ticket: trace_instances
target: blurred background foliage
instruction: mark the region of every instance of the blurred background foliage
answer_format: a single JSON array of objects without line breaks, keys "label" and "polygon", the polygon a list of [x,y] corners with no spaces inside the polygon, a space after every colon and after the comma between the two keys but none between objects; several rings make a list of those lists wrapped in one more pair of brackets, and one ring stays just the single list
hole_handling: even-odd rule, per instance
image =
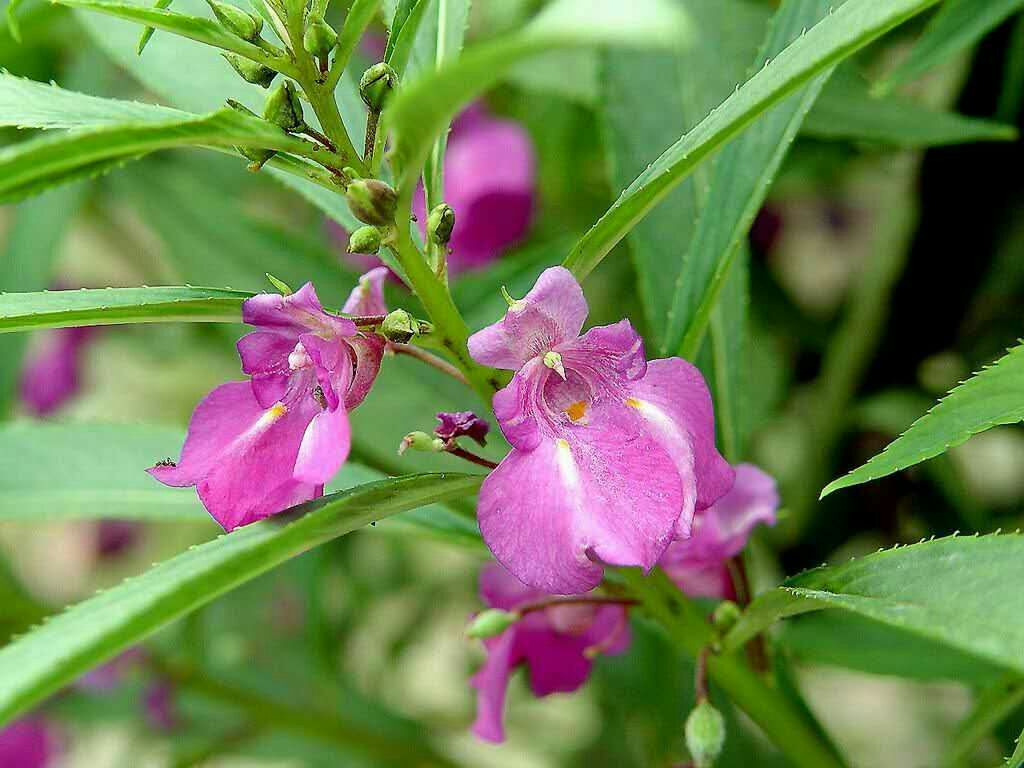
[{"label": "blurred background foliage", "polygon": [[[741,412],[752,437],[740,453],[778,477],[785,509],[781,523],[755,540],[750,557],[757,588],[805,568],[936,534],[1018,528],[1024,508],[1024,431],[1001,426],[916,469],[816,501],[825,482],[874,455],[955,384],[998,356],[1019,337],[1024,281],[1022,146],[991,121],[1019,126],[1024,68],[1024,21],[1011,17],[888,96],[873,96],[869,85],[899,65],[930,20],[927,16],[901,28],[838,69],[805,123],[749,233],[749,336],[743,355]],[[113,692],[74,686],[45,708],[62,732],[65,766],[409,766],[437,758],[468,766],[664,766],[683,759],[681,722],[692,698],[692,667],[640,618],[629,654],[599,660],[598,673],[580,694],[534,701],[520,680],[511,691],[509,742],[499,748],[477,744],[467,732],[474,702],[466,682],[482,653],[462,636],[465,619],[477,607],[474,578],[486,554],[453,516],[452,536],[432,541],[391,522],[339,540],[291,562],[164,631],[149,646],[152,663],[131,672]],[[295,286],[312,279],[326,305],[339,307],[357,276],[322,213],[266,174],[249,174],[241,162],[211,153],[175,151],[141,159],[113,172],[0,210],[0,288],[9,291],[186,283],[263,290],[266,271]],[[464,275],[453,289],[473,329],[495,319],[503,306],[498,284],[520,296],[544,266],[555,264],[634,176],[746,76],[775,4],[753,0],[681,0],[699,21],[697,38],[680,53],[559,53],[518,68],[486,99],[491,109],[524,125],[538,154],[538,204],[530,235],[485,273]],[[73,496],[88,505],[75,459],[105,439],[95,423],[143,425],[111,475],[142,467],[176,451],[191,408],[212,386],[238,374],[233,345],[241,330],[227,325],[105,328],[84,353],[81,391],[50,419],[86,427],[75,442],[27,445],[10,431],[31,418],[17,394],[21,359],[44,339],[0,334],[0,406],[11,423],[0,429],[0,504],[36,518]],[[854,617],[823,612],[791,621],[777,637],[783,678],[800,682],[814,711],[857,766],[944,766],[974,693],[1001,674],[982,662]],[[141,60],[134,55],[137,26],[28,0],[22,9],[24,45],[0,25],[0,65],[15,74],[85,92],[209,111],[230,95],[258,108],[262,92],[243,84],[213,51],[158,32]],[[216,533],[199,513],[195,525],[145,522],[121,548],[102,547],[105,523],[33,520],[0,525],[0,635],[13,636],[47,614]],[[414,362],[393,358],[354,420],[354,457],[362,467],[389,475],[448,465],[443,457],[395,454],[404,433],[432,426],[434,411],[480,407],[468,393]],[[699,175],[652,215],[586,283],[594,324],[629,316],[655,349],[660,331],[643,312],[673,280],[669,265],[638,271],[637,260],[678,254],[692,231],[684,195],[700,193]],[[468,34],[477,41],[517,27],[542,4],[539,0],[477,0]],[[732,713],[724,766],[783,764],[745,721]],[[155,729],[140,708],[154,670],[175,683],[173,725]],[[990,766],[1009,753],[1023,710],[955,764]],[[203,13],[199,0],[178,0],[179,10]],[[25,139],[24,132],[4,129],[3,145]],[[506,447],[496,434],[487,454],[499,458]],[[26,465],[38,494],[24,497]],[[395,288],[392,306],[412,301]],[[173,503],[195,504],[188,490]]]}]

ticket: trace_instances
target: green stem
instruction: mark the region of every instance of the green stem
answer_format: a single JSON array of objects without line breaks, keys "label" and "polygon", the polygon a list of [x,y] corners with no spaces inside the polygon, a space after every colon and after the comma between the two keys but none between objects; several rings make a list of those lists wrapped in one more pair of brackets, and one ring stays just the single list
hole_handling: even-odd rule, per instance
[{"label": "green stem", "polygon": [[1011,673],[995,682],[978,696],[971,711],[957,728],[946,750],[943,764],[944,768],[957,768],[965,764],[979,743],[1024,702],[1024,681],[1016,673]]},{"label": "green stem", "polygon": [[[823,741],[784,697],[770,687],[746,665],[738,653],[708,655],[707,670],[710,677],[762,730],[769,739],[799,768],[843,768],[843,764],[827,743]],[[640,599],[645,609],[661,624],[678,647],[694,657],[717,639],[714,631],[699,609],[676,588],[660,570],[645,578],[638,569],[620,569],[634,595]]]}]

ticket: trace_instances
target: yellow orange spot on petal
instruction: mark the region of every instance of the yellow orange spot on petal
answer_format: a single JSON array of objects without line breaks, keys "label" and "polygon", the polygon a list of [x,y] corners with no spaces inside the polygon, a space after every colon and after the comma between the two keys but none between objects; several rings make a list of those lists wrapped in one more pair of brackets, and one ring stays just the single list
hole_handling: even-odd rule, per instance
[{"label": "yellow orange spot on petal", "polygon": [[642,408],[643,404],[641,401],[634,398],[627,398],[625,402],[627,406],[638,410]]},{"label": "yellow orange spot on petal", "polygon": [[273,405],[269,410],[269,415],[275,420],[283,416],[287,413],[288,409],[285,404],[278,402]]},{"label": "yellow orange spot on petal", "polygon": [[587,409],[587,401],[578,401],[573,403],[567,408],[565,412],[573,422],[577,422],[585,417]]},{"label": "yellow orange spot on petal", "polygon": [[556,446],[561,449],[567,451],[571,451],[569,444],[565,439],[560,438],[556,440]]}]

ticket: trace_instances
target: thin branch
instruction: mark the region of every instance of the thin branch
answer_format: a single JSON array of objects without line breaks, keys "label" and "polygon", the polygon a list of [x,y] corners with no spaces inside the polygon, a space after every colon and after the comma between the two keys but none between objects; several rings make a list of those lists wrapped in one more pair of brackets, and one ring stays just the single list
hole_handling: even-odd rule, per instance
[{"label": "thin branch", "polygon": [[447,361],[423,349],[410,344],[390,344],[389,347],[394,353],[409,356],[433,367],[465,385],[470,386],[468,379],[459,369]]},{"label": "thin branch", "polygon": [[496,468],[498,464],[462,448],[450,440],[445,449],[445,452],[468,461],[475,464],[492,470]]}]

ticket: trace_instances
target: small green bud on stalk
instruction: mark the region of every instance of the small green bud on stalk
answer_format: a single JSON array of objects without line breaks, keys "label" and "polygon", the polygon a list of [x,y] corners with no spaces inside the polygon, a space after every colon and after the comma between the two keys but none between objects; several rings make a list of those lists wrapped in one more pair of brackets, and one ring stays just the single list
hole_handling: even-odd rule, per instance
[{"label": "small green bud on stalk", "polygon": [[399,309],[391,312],[384,319],[380,327],[380,333],[389,341],[399,344],[406,344],[419,333],[419,326],[416,320],[405,310]]},{"label": "small green bud on stalk", "polygon": [[384,62],[373,65],[365,71],[360,81],[360,94],[364,102],[371,111],[380,112],[398,83],[398,76],[394,69]]},{"label": "small green bud on stalk", "polygon": [[495,609],[488,609],[478,614],[466,630],[467,637],[478,639],[484,639],[498,636],[516,623],[521,617],[518,613]]},{"label": "small green bud on stalk", "polygon": [[263,26],[263,20],[260,16],[249,13],[231,4],[220,2],[216,0],[206,0],[218,21],[231,33],[251,43],[259,39]]},{"label": "small green bud on stalk", "polygon": [[685,724],[685,741],[696,768],[713,768],[714,763],[722,752],[726,735],[725,721],[720,712],[705,698],[699,701],[688,717]]},{"label": "small green bud on stalk", "polygon": [[[277,154],[275,150],[252,148],[241,146],[236,146],[235,149],[244,157],[250,161],[248,169],[253,172],[259,172],[267,162]],[[233,109],[241,113],[258,119],[260,117],[240,103],[232,99],[227,99],[227,105]]]},{"label": "small green bud on stalk", "polygon": [[380,248],[382,239],[380,232],[375,226],[364,226],[356,230],[351,234],[348,245],[348,252],[359,254],[377,254]]},{"label": "small green bud on stalk", "polygon": [[242,78],[250,83],[256,84],[264,88],[269,88],[277,74],[275,70],[235,54],[227,53],[221,54]]},{"label": "small green bud on stalk", "polygon": [[451,237],[455,224],[455,212],[447,203],[441,203],[432,209],[428,216],[427,229],[428,236],[432,242],[442,247],[447,245]]},{"label": "small green bud on stalk", "polygon": [[403,455],[406,451],[410,449],[423,452],[442,452],[446,449],[444,442],[438,438],[427,434],[424,432],[418,431],[409,433],[405,436],[400,444],[398,451],[398,455]]},{"label": "small green bud on stalk", "polygon": [[354,216],[364,223],[379,226],[393,223],[397,204],[397,195],[394,189],[384,182],[374,179],[356,179],[349,184],[346,195],[350,209]]},{"label": "small green bud on stalk", "polygon": [[328,57],[336,45],[337,41],[337,34],[333,28],[325,22],[322,16],[311,14],[308,18],[303,38],[303,46],[307,53],[322,59]]},{"label": "small green bud on stalk", "polygon": [[733,601],[725,600],[718,605],[715,609],[712,616],[712,622],[716,629],[722,634],[728,632],[737,622],[740,619],[742,612],[738,605]]},{"label": "small green bud on stalk", "polygon": [[270,93],[265,104],[263,117],[267,120],[278,125],[286,131],[292,133],[303,132],[306,128],[301,101],[295,88],[289,80],[282,80]]}]

